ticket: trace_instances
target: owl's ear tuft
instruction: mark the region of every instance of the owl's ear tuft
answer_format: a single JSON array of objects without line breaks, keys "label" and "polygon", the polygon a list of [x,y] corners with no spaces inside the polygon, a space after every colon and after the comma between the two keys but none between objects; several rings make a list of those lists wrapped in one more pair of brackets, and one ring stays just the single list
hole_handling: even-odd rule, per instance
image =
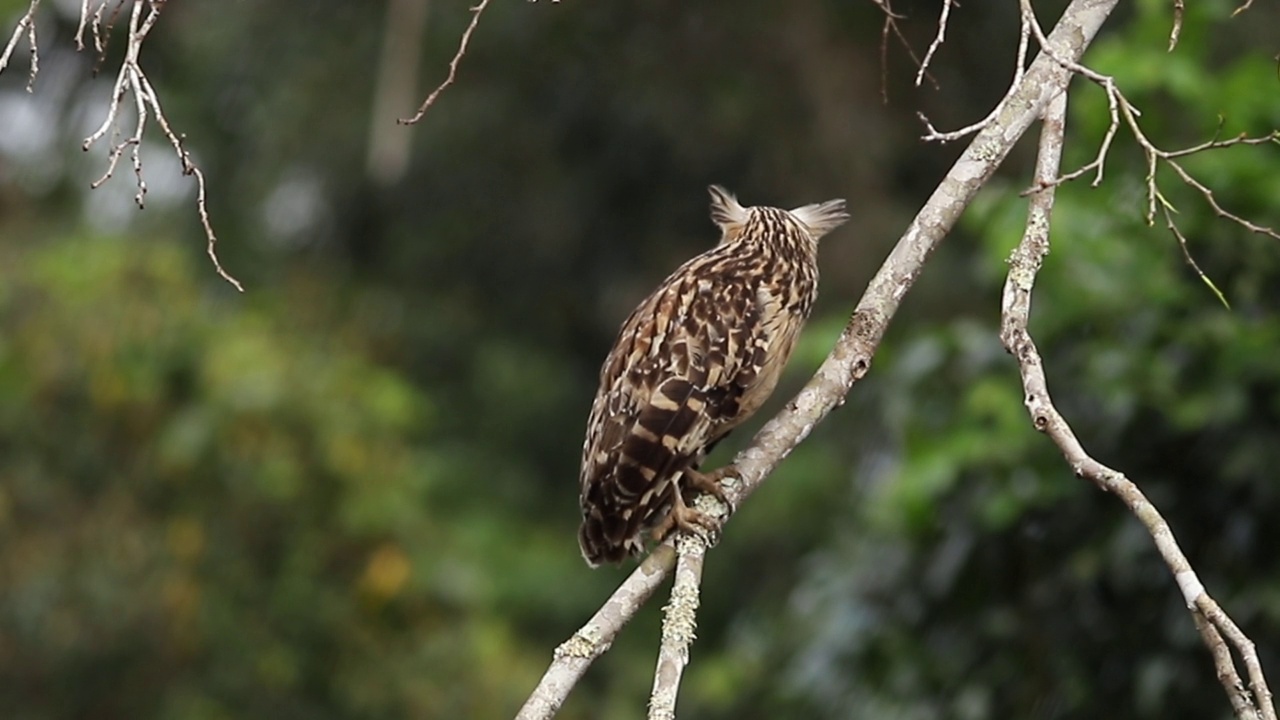
[{"label": "owl's ear tuft", "polygon": [[739,204],[734,195],[720,185],[710,185],[708,190],[711,197],[710,214],[713,221],[722,231],[726,236],[746,223],[747,219],[747,210]]},{"label": "owl's ear tuft", "polygon": [[806,226],[813,240],[816,241],[826,234],[848,221],[850,216],[846,209],[846,201],[841,198],[804,206],[789,211],[793,216]]}]

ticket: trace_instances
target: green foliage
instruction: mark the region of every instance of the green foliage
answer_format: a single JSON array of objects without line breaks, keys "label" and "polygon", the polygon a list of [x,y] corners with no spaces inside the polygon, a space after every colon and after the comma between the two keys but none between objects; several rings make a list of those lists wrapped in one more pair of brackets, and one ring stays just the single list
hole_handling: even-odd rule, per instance
[{"label": "green foliage", "polygon": [[[369,360],[368,338],[335,318],[328,333],[309,332],[307,306],[264,298],[262,310],[200,289],[193,279],[204,272],[170,245],[85,237],[26,252],[7,263],[0,317],[8,332],[0,356],[0,434],[4,439],[0,559],[6,580],[0,634],[12,640],[3,664],[5,705],[31,718],[95,715],[209,717],[264,716],[491,715],[512,703],[511,688],[481,694],[457,689],[505,662],[519,676],[522,667],[507,623],[462,621],[495,612],[475,602],[478,579],[466,552],[444,551],[461,529],[434,497],[452,472],[430,442],[436,409],[420,390]],[[94,682],[77,693],[57,692],[91,678]]]}]

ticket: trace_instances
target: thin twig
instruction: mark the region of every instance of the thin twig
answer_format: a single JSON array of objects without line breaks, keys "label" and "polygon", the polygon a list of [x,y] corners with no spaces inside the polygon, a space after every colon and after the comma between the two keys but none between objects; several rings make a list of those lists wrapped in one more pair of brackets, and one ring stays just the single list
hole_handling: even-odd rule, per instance
[{"label": "thin twig", "polygon": [[1176,47],[1182,30],[1185,10],[1184,0],[1174,0],[1173,5],[1173,22],[1170,34],[1168,48],[1168,52],[1172,52]]},{"label": "thin twig", "polygon": [[461,37],[458,49],[449,64],[449,71],[447,77],[430,93],[414,115],[409,118],[402,118],[398,120],[398,124],[407,125],[416,124],[433,104],[441,93],[455,81],[457,70],[460,63],[466,52],[469,41],[478,23],[490,0],[481,0],[478,4],[470,8],[472,15],[471,21]]},{"label": "thin twig", "polygon": [[[1213,210],[1216,215],[1229,220],[1254,233],[1266,235],[1276,239],[1280,239],[1280,232],[1268,226],[1258,225],[1224,209],[1217,201],[1213,191],[1188,173],[1179,162],[1168,160],[1165,153],[1158,153],[1160,157],[1165,158],[1168,164],[1177,173],[1184,183],[1198,191]],[[1243,141],[1237,144],[1250,144]]]},{"label": "thin twig", "polygon": [[90,0],[82,0],[81,5],[80,16],[77,29],[75,36],[76,48],[78,52],[84,50],[83,35],[89,15],[89,4]]},{"label": "thin twig", "polygon": [[1178,242],[1184,258],[1187,263],[1196,273],[1204,284],[1208,286],[1222,304],[1229,309],[1230,304],[1224,294],[1201,268],[1190,252],[1186,238],[1173,220],[1172,214],[1177,210],[1161,196],[1161,208],[1166,221],[1166,225]]},{"label": "thin twig", "polygon": [[1029,2],[1021,2],[1020,7],[1021,16],[1019,44],[1016,59],[1014,77],[1006,93],[987,116],[975,123],[951,132],[939,132],[922,112],[917,114],[928,130],[922,139],[928,142],[944,143],[959,139],[980,131],[995,121],[1005,107],[1010,98],[1019,86],[1026,69],[1026,58],[1029,45],[1031,14]]},{"label": "thin twig", "polygon": [[916,88],[920,86],[935,53],[944,41],[951,9],[956,0],[944,0],[937,26],[937,33],[927,49],[925,56],[919,67],[915,81]]},{"label": "thin twig", "polygon": [[32,92],[36,76],[38,72],[38,46],[35,27],[35,14],[41,0],[31,0],[26,12],[19,21],[11,37],[0,56],[0,74],[4,71],[20,39],[25,35],[28,41],[31,57],[28,79],[26,88],[28,92]]},{"label": "thin twig", "polygon": [[881,76],[881,95],[883,104],[888,104],[888,39],[891,31],[917,68],[923,71],[925,76],[936,89],[939,85],[935,77],[924,66],[922,61],[902,31],[897,21],[907,17],[894,11],[891,4],[891,0],[871,0],[883,11],[885,18],[881,32],[880,54]]},{"label": "thin twig", "polygon": [[544,720],[554,717],[574,686],[594,660],[608,650],[621,628],[629,622],[662,582],[675,564],[676,553],[671,538],[652,551],[588,621],[568,640],[556,649],[550,666],[517,715],[515,720]]}]

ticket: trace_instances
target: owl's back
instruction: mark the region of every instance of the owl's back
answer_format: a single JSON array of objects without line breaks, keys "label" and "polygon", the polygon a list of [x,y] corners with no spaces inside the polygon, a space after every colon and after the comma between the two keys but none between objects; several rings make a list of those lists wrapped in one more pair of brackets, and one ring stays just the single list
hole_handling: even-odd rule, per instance
[{"label": "owl's back", "polygon": [[[792,212],[771,208],[742,208],[725,193],[746,221],[726,229],[721,244],[678,267],[626,320],[601,370],[600,385],[588,422],[580,479],[583,521],[578,538],[587,563],[616,562],[643,549],[646,531],[659,525],[671,508],[684,470],[696,468],[712,445],[755,412],[772,391],[816,296],[816,237]],[[842,203],[807,208],[832,206],[828,215],[845,219]]]}]

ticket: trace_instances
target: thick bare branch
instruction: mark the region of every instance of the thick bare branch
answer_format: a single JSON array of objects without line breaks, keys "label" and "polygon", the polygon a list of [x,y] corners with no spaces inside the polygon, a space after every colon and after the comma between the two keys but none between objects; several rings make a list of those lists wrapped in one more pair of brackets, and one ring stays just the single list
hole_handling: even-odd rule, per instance
[{"label": "thick bare branch", "polygon": [[[1177,543],[1169,525],[1135,485],[1121,473],[1096,461],[1087,452],[1051,400],[1040,354],[1028,330],[1031,295],[1037,273],[1049,250],[1050,226],[1055,190],[1053,182],[1059,171],[1065,125],[1066,93],[1054,100],[1046,110],[1036,170],[1036,184],[1040,189],[1031,195],[1024,237],[1010,257],[1008,274],[1002,298],[1001,341],[1017,361],[1024,390],[1025,403],[1034,427],[1047,435],[1058,447],[1075,474],[1120,497],[1151,535],[1160,554],[1174,576],[1196,624],[1212,654],[1221,681],[1240,720],[1275,720],[1276,715],[1253,643],[1247,639],[1207,593]],[[1248,690],[1242,682],[1223,637],[1224,633],[1244,659],[1250,681]]]},{"label": "thick bare branch", "polygon": [[662,582],[675,564],[676,553],[672,539],[668,539],[647,556],[638,567],[619,587],[585,625],[555,650],[552,663],[517,715],[515,720],[531,720],[552,718],[557,713],[574,686],[594,660],[608,650],[621,628],[629,622]]},{"label": "thick bare branch", "polygon": [[[987,181],[1050,99],[1061,91],[1070,75],[1062,66],[1042,53],[1032,64],[998,117],[983,129],[962,154],[898,242],[869,285],[831,353],[800,393],[757,433],[750,445],[732,461],[740,472],[740,484],[725,482],[724,491],[735,508],[758,488],[781,460],[812,431],[813,427],[842,402],[853,385],[867,373],[876,348],[903,298],[918,278],[928,257],[944,238],[982,185]],[[582,630],[556,652],[555,660],[518,716],[518,720],[546,719],[552,717],[587,666],[610,642],[629,616],[620,622],[587,625],[593,630],[585,636]],[[1055,51],[1064,57],[1079,58],[1120,0],[1073,0],[1048,39]],[[622,584],[600,612],[616,606],[616,598],[647,597],[674,565],[674,549],[665,542]],[[576,649],[573,662],[562,661],[566,645]]]}]

